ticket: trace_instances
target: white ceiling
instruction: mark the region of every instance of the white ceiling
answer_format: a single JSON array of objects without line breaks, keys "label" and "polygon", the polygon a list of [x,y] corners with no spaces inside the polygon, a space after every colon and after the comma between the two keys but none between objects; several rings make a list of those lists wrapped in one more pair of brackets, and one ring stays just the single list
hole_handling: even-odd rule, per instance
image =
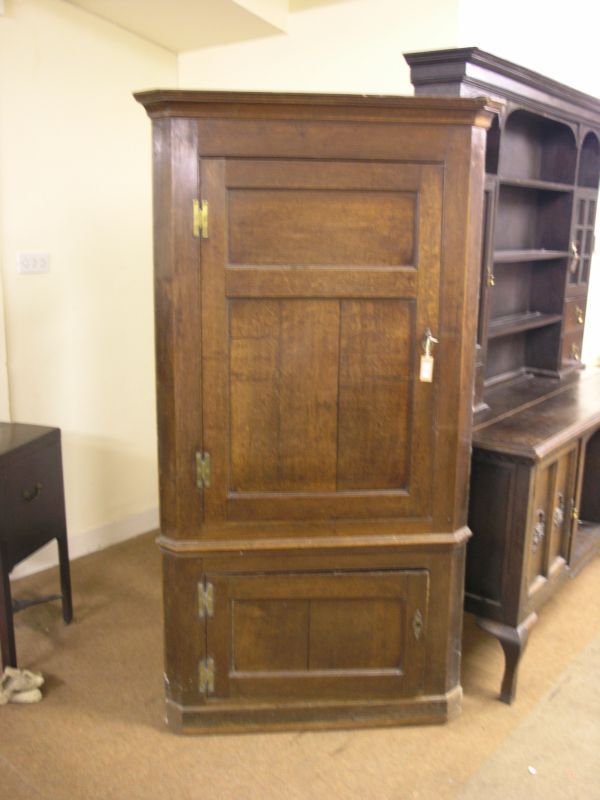
[{"label": "white ceiling", "polygon": [[317,6],[340,2],[340,0],[65,0],[175,53],[268,36],[286,31],[288,14]]}]

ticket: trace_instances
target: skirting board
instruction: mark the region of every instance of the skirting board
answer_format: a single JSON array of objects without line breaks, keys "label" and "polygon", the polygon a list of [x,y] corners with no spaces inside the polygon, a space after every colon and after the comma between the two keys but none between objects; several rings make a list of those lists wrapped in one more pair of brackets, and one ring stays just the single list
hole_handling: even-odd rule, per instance
[{"label": "skirting board", "polygon": [[[85,532],[68,538],[69,554],[69,560],[73,560],[158,528],[159,524],[159,513],[157,507],[126,518]],[[16,566],[11,575],[11,579],[17,579],[58,565],[58,555],[56,541],[53,541]]]}]

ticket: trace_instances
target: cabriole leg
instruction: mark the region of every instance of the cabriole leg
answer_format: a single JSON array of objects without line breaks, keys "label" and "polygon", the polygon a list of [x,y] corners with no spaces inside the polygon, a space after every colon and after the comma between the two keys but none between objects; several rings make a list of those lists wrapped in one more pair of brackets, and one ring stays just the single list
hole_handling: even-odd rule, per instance
[{"label": "cabriole leg", "polygon": [[517,628],[487,618],[477,617],[476,622],[479,627],[497,638],[501,644],[505,657],[505,668],[500,695],[500,700],[508,704],[512,703],[515,698],[519,663],[528,641],[529,632],[537,620],[537,614],[531,613]]}]

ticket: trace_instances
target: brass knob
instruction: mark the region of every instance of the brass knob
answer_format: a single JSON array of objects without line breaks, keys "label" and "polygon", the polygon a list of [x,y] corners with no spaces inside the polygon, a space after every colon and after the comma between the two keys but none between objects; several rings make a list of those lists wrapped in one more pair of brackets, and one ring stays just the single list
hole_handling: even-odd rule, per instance
[{"label": "brass knob", "polygon": [[578,324],[583,325],[584,321],[584,312],[582,308],[578,306],[577,305],[575,309],[576,319],[578,323]]},{"label": "brass knob", "polygon": [[580,360],[581,355],[579,346],[575,344],[571,344],[570,354],[572,358],[572,359],[577,361]]}]

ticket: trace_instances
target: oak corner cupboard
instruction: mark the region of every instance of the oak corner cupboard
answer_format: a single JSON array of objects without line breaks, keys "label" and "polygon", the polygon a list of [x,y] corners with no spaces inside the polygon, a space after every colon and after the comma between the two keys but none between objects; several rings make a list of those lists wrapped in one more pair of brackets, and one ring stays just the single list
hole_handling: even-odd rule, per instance
[{"label": "oak corner cupboard", "polygon": [[484,100],[154,91],[135,95],[153,120],[156,337],[167,719],[176,730],[197,731],[396,724],[447,720],[461,708],[460,658],[473,369],[486,131],[498,106]]},{"label": "oak corner cupboard", "polygon": [[581,350],[586,317],[600,174],[600,100],[474,47],[405,55],[417,95],[458,96],[488,95],[505,103],[488,131],[477,341],[474,427],[469,522],[473,535],[467,550],[466,609],[476,614],[479,624],[498,638],[507,658],[500,698],[509,703],[515,698],[518,664],[540,607],[566,578],[575,575],[600,549],[600,370],[582,369]]}]

